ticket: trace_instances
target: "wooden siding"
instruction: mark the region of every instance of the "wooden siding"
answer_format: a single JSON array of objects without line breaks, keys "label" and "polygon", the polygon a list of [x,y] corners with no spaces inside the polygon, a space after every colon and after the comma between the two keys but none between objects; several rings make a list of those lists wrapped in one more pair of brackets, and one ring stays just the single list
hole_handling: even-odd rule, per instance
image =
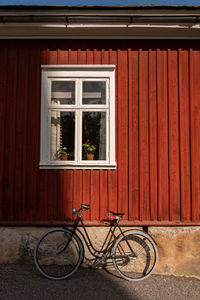
[{"label": "wooden siding", "polygon": [[[78,208],[81,202],[91,202],[91,210],[85,213],[85,220],[90,221],[94,224],[106,217],[106,212],[112,210],[125,212],[127,224],[200,224],[200,41],[48,41],[18,41],[0,41],[0,224],[39,224],[64,221],[72,218],[72,207]],[[39,170],[40,138],[41,64],[116,64],[116,148],[117,170]]]}]

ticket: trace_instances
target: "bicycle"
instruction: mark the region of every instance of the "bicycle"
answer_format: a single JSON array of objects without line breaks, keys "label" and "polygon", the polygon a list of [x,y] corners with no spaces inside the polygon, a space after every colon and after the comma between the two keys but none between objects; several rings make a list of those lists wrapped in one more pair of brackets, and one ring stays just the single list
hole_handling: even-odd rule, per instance
[{"label": "bicycle", "polygon": [[[124,213],[109,212],[107,215],[111,223],[110,228],[100,250],[99,250],[94,247],[88,234],[82,219],[84,211],[90,208],[90,204],[82,203],[79,210],[73,208],[72,212],[77,216],[72,228],[71,230],[67,227],[52,229],[43,234],[36,244],[34,251],[34,261],[37,268],[41,274],[50,279],[58,280],[61,279],[66,279],[74,274],[82,264],[84,257],[83,239],[89,251],[94,258],[94,265],[105,264],[110,258],[112,261],[115,269],[119,274],[122,277],[127,280],[136,281],[142,280],[148,278],[152,273],[156,267],[158,255],[156,245],[154,241],[150,235],[140,230],[128,230],[123,232],[119,225],[119,221],[124,218]],[[84,231],[82,233],[78,227],[80,222]],[[117,227],[120,233],[116,238],[115,231]]]}]

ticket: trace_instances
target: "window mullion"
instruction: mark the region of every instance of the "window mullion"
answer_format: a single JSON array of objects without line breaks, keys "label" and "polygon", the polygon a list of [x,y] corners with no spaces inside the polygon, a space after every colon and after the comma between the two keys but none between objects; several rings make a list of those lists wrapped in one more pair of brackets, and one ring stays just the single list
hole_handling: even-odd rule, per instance
[{"label": "window mullion", "polygon": [[82,114],[80,110],[81,102],[82,88],[81,79],[78,79],[77,82],[77,111],[76,116],[77,114],[76,129],[77,135],[76,139],[76,143],[77,159],[77,163],[80,164],[81,160],[81,151],[82,129],[82,121],[81,123]]},{"label": "window mullion", "polygon": [[78,133],[79,135],[77,128],[78,130],[78,117],[77,110],[75,110],[75,140],[74,145],[75,143],[75,148],[74,159],[76,163],[78,159],[78,150],[77,141]]}]

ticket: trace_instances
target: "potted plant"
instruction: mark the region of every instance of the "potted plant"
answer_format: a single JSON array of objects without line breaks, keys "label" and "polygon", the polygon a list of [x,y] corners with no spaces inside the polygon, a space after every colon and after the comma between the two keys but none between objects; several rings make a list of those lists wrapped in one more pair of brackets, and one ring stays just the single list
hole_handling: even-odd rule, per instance
[{"label": "potted plant", "polygon": [[96,149],[96,146],[91,144],[89,139],[88,138],[87,142],[82,145],[84,150],[85,150],[86,154],[86,159],[89,160],[93,160],[94,158],[94,153]]},{"label": "potted plant", "polygon": [[65,147],[62,148],[62,146],[59,150],[58,148],[58,153],[61,160],[67,160],[69,155],[69,153],[67,153],[67,148]]}]

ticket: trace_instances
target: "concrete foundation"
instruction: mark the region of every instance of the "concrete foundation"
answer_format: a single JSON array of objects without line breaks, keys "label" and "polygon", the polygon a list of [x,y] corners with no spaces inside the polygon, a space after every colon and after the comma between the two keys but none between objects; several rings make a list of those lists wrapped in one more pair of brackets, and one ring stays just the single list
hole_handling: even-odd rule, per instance
[{"label": "concrete foundation", "polygon": [[[200,227],[194,226],[196,227],[148,227],[148,231],[157,243],[158,253],[159,257],[157,266],[154,274],[162,274],[180,276],[195,277],[200,279]],[[0,235],[1,239],[0,248],[0,264],[17,263],[33,263],[33,253],[34,247],[39,237],[46,231],[50,229],[46,227],[0,227]],[[88,227],[87,229],[95,245],[99,249],[108,231],[108,227]],[[90,259],[90,256],[86,250],[86,257]],[[124,230],[133,229],[129,227],[127,228],[123,228]]]}]

